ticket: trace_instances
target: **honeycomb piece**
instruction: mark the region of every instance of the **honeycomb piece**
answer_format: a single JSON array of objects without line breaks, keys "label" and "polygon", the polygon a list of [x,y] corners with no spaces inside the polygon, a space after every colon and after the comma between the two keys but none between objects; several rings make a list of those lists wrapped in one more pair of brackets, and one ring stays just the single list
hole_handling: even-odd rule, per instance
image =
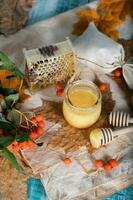
[{"label": "honeycomb piece", "polygon": [[25,49],[23,50],[25,58],[25,65],[26,65],[25,69],[25,73],[28,85],[32,91],[32,88],[36,86],[39,87],[43,86],[44,87],[55,84],[58,82],[65,81],[69,79],[73,74],[75,71],[75,56],[71,42],[68,38],[65,41],[52,45],[44,47],[37,49],[27,50]]}]

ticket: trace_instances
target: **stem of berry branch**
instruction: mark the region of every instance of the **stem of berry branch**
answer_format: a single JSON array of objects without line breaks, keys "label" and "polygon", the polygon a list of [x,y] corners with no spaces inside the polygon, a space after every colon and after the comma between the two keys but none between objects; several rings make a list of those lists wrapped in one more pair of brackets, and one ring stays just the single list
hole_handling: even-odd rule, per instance
[{"label": "stem of berry branch", "polygon": [[[22,112],[16,109],[13,109],[14,111],[20,114],[20,120],[21,118],[20,123],[21,125],[22,119],[23,116],[26,121],[27,126],[29,126],[29,122],[36,126],[36,123],[27,118],[25,114]],[[28,112],[27,111],[27,113],[28,113]]]},{"label": "stem of berry branch", "polygon": [[19,125],[20,124],[22,123],[22,115],[20,115]]},{"label": "stem of berry branch", "polygon": [[20,83],[19,90],[21,90],[23,83],[23,79],[21,79]]},{"label": "stem of berry branch", "polygon": [[[28,119],[22,112],[16,109],[13,109],[14,111],[20,114],[20,117],[24,117],[24,118],[26,121],[27,126],[29,126]],[[22,121],[22,120],[21,119],[21,121]]]}]

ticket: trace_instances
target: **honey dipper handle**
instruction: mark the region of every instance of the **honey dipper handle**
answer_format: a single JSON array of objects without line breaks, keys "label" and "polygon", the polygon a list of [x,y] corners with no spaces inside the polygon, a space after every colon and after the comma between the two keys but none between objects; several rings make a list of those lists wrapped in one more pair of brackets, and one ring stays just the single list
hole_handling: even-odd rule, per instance
[{"label": "honey dipper handle", "polygon": [[128,127],[119,129],[113,131],[113,136],[118,136],[129,133],[133,132],[133,127]]}]

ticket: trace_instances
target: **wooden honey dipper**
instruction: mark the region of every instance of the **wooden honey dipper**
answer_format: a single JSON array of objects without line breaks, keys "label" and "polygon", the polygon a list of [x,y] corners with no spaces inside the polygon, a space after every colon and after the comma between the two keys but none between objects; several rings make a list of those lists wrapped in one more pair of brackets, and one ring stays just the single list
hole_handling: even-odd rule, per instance
[{"label": "wooden honey dipper", "polygon": [[123,128],[115,130],[114,131],[110,128],[97,128],[92,131],[91,130],[90,137],[90,141],[91,145],[95,148],[99,148],[101,146],[106,145],[112,141],[113,141],[113,139],[121,135],[128,133],[133,132],[133,127],[125,127],[127,128]]},{"label": "wooden honey dipper", "polygon": [[133,123],[133,118],[131,118],[129,113],[117,111],[114,111],[110,113],[109,117],[109,121],[110,125],[117,127],[122,127],[127,126],[131,123]]}]

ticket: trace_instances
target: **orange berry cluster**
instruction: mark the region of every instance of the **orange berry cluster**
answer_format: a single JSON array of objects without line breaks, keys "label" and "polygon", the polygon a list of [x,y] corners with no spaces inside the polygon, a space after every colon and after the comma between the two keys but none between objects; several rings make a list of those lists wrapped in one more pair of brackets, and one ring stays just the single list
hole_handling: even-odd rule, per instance
[{"label": "orange berry cluster", "polygon": [[28,130],[29,134],[29,139],[23,142],[17,142],[16,140],[11,144],[8,146],[8,150],[12,152],[15,152],[13,151],[17,152],[24,149],[34,147],[35,145],[34,140],[39,136],[44,133],[45,129],[45,127],[44,116],[41,114],[37,114],[36,116],[31,118],[30,121],[31,122]]},{"label": "orange berry cluster", "polygon": [[63,97],[64,95],[64,89],[61,83],[57,83],[55,86],[57,96]]},{"label": "orange berry cluster", "polygon": [[32,117],[30,121],[32,122],[32,124],[30,133],[30,137],[33,141],[34,140],[39,136],[44,133],[45,127],[44,116],[41,114],[39,114],[34,117]]},{"label": "orange berry cluster", "polygon": [[96,160],[95,163],[96,168],[104,168],[104,170],[108,171],[118,166],[118,161],[115,159],[111,159],[106,163],[105,164],[103,160]]},{"label": "orange berry cluster", "polygon": [[8,150],[12,152],[19,152],[21,150],[28,148],[34,147],[35,145],[35,143],[29,140],[19,143],[15,140],[13,143],[8,146]]}]

